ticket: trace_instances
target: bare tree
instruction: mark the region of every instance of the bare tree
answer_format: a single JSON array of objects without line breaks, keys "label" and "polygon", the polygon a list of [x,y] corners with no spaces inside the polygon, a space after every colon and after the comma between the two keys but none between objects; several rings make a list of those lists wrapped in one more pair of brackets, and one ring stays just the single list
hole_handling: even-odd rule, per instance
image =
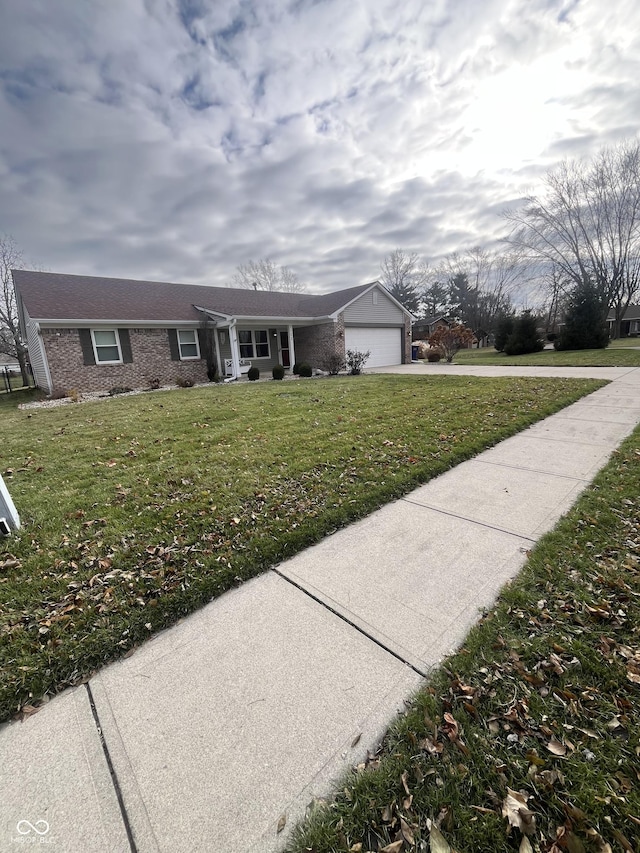
[{"label": "bare tree", "polygon": [[392,295],[412,313],[417,314],[420,310],[421,290],[427,283],[428,273],[427,269],[415,252],[407,253],[401,249],[395,249],[392,253],[386,256],[381,263],[382,282]]},{"label": "bare tree", "polygon": [[599,296],[604,320],[609,310],[613,310],[615,318],[615,337],[620,335],[620,321],[640,287],[640,141],[636,140],[601,150],[592,161],[565,161],[555,170],[546,175],[543,195],[529,196],[523,208],[505,215],[513,225],[509,242],[523,251],[531,260],[543,265],[554,265],[576,286],[591,281]]},{"label": "bare tree", "polygon": [[448,285],[450,310],[457,318],[475,331],[488,334],[494,331],[499,316],[512,310],[511,298],[523,275],[523,270],[520,258],[516,252],[489,251],[480,247],[474,247],[461,253],[453,253],[445,258],[437,270],[439,280],[446,281]]},{"label": "bare tree", "polygon": [[256,261],[251,260],[246,264],[239,265],[232,281],[234,286],[249,289],[298,293],[303,293],[307,289],[300,281],[296,273],[288,267],[275,264],[272,260],[267,258]]},{"label": "bare tree", "polygon": [[23,385],[28,385],[30,380],[27,364],[28,360],[28,352],[27,347],[21,336],[16,296],[12,277],[11,270],[24,268],[25,264],[22,253],[11,235],[0,235],[0,352],[16,359],[20,367]]},{"label": "bare tree", "polygon": [[565,311],[567,300],[572,288],[572,283],[554,263],[543,267],[534,283],[534,299],[536,296],[536,305],[543,323],[546,335],[551,341],[558,332],[558,324]]}]

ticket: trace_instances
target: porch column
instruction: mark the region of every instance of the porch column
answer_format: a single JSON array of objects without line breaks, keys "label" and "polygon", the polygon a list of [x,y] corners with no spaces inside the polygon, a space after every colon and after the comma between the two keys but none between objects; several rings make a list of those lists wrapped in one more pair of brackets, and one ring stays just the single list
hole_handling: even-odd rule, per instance
[{"label": "porch column", "polygon": [[240,377],[240,367],[239,363],[240,359],[235,320],[229,325],[229,334],[231,354],[233,374],[233,378],[236,379]]},{"label": "porch column", "polygon": [[217,367],[219,376],[224,379],[225,375],[222,368],[221,349],[219,334],[219,329],[218,331],[217,325],[214,330],[214,335],[216,354]]},{"label": "porch column", "polygon": [[294,343],[293,325],[289,324],[287,328],[288,333],[289,353],[289,359],[290,363],[289,368],[289,373],[293,373],[293,367],[296,362]]}]

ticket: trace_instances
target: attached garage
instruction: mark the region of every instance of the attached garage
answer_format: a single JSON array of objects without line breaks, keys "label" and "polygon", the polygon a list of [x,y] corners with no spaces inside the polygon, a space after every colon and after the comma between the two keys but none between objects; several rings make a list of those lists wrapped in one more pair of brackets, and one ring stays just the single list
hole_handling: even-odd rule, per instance
[{"label": "attached garage", "polygon": [[380,367],[402,364],[402,349],[404,328],[372,327],[346,327],[345,329],[345,350],[355,350],[363,352],[369,351],[370,355],[364,367]]}]

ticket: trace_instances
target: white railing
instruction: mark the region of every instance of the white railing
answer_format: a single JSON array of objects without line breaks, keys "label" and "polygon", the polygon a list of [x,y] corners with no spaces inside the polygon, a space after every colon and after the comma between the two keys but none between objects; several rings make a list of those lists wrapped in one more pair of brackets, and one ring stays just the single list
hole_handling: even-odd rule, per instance
[{"label": "white railing", "polygon": [[[239,371],[241,375],[247,374],[252,365],[250,360],[245,359],[239,359]],[[225,367],[225,375],[229,376],[233,376],[234,371],[233,368],[233,359],[224,359]]]}]

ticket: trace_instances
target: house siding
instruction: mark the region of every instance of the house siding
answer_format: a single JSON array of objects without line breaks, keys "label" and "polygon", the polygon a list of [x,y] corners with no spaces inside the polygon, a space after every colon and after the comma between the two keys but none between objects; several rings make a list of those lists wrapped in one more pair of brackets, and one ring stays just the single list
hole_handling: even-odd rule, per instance
[{"label": "house siding", "polygon": [[43,328],[41,332],[53,385],[49,392],[60,392],[75,389],[81,392],[106,391],[113,387],[120,386],[136,389],[149,387],[157,380],[162,385],[173,385],[180,379],[198,383],[207,381],[206,361],[202,359],[191,361],[171,361],[168,330],[160,328],[145,328],[129,329],[132,359],[130,363],[111,365],[85,365],[78,328]]},{"label": "house siding", "polygon": [[[378,288],[374,288],[361,296],[344,310],[344,321],[346,325],[386,325],[391,326],[395,325],[402,326],[404,322],[405,314],[389,297]],[[377,294],[377,304],[374,304],[374,294]]]},{"label": "house siding", "polygon": [[23,309],[29,358],[36,386],[49,393],[52,391],[43,343],[36,323],[32,321],[24,307]]}]

